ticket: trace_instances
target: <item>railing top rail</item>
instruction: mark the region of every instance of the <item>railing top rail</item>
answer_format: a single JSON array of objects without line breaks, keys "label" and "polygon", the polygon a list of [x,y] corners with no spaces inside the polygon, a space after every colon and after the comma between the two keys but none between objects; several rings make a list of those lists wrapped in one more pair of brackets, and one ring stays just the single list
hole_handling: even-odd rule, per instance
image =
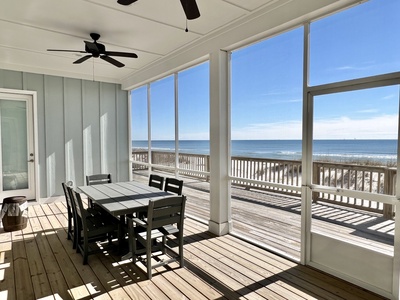
[{"label": "railing top rail", "polygon": [[[397,171],[396,167],[386,166],[370,165],[366,164],[348,163],[344,162],[322,161],[314,161],[313,164],[318,167],[319,166],[335,168],[342,168],[358,170],[365,171],[382,172],[388,170],[392,172],[396,172]],[[234,160],[246,161],[257,162],[272,162],[286,164],[301,164],[301,160],[292,160],[269,158],[263,158],[243,156],[232,156],[231,159]],[[209,157],[209,154],[199,154],[179,152],[179,155],[194,157]],[[160,150],[154,151],[153,149],[152,154],[170,154],[174,156],[175,152],[166,150]],[[148,154],[147,149],[139,150],[133,149],[132,154],[140,155],[141,154]]]},{"label": "railing top rail", "polygon": [[337,168],[341,168],[354,169],[368,171],[379,171],[381,172],[387,170],[396,171],[396,168],[394,167],[383,166],[363,165],[352,163],[343,163],[337,162],[339,163],[333,162],[314,162],[314,166],[319,166]]},{"label": "railing top rail", "polygon": [[[179,155],[192,156],[197,156],[206,157],[210,155],[208,154],[199,154],[191,153],[179,152]],[[160,153],[171,154],[175,154],[174,150],[153,150],[150,152],[158,154]],[[148,152],[148,150],[146,149],[142,149],[138,150],[132,149],[132,153],[135,154],[147,154]]]},{"label": "railing top rail", "polygon": [[291,160],[281,159],[263,158],[250,157],[242,156],[232,156],[231,159],[233,160],[237,160],[256,161],[264,161],[271,162],[288,163],[301,164],[301,160]]}]

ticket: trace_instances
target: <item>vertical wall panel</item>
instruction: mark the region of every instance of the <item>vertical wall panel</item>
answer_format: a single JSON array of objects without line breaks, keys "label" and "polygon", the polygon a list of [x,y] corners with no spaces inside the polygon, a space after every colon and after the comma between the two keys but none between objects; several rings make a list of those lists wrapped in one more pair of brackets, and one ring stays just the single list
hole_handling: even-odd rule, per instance
[{"label": "vertical wall panel", "polygon": [[47,197],[47,188],[46,157],[45,148],[46,150],[45,121],[45,101],[44,96],[45,92],[44,83],[44,75],[36,74],[26,73],[24,77],[24,85],[23,90],[37,91],[37,113],[38,139],[39,140],[35,142],[38,144],[39,153],[35,153],[35,159],[38,160],[38,164],[39,169],[38,173],[40,177],[40,197]]},{"label": "vertical wall panel", "polygon": [[53,196],[62,194],[61,182],[63,182],[65,178],[65,165],[64,144],[63,111],[64,107],[63,102],[63,77],[45,76],[45,111],[46,133],[45,131],[46,139],[46,161],[47,183],[47,196]]},{"label": "vertical wall panel", "polygon": [[131,154],[129,152],[131,142],[130,141],[131,137],[128,134],[128,125],[129,115],[128,102],[129,100],[127,91],[124,91],[117,87],[116,105],[117,125],[117,150],[118,172],[119,176],[118,181],[125,181],[129,180],[129,172],[131,172],[130,162],[130,158]]},{"label": "vertical wall panel", "polygon": [[117,132],[116,131],[116,88],[114,84],[101,83],[100,104],[100,127],[101,149],[101,173],[111,173],[114,180],[116,180],[117,170],[117,155],[116,146],[117,142],[116,137]]},{"label": "vertical wall panel", "polygon": [[4,70],[0,69],[0,87],[18,90],[29,90],[37,92],[38,143],[39,152],[34,159],[39,159],[40,198],[62,195],[61,181],[72,180],[76,186],[84,184],[84,176],[89,173],[111,172],[115,181],[129,180],[128,127],[128,92],[122,91],[119,85],[52,76]]},{"label": "vertical wall panel", "polygon": [[100,164],[101,160],[100,151],[100,113],[99,90],[99,82],[83,81],[83,150],[84,176],[89,175],[96,174],[101,172]]},{"label": "vertical wall panel", "polygon": [[64,81],[64,116],[65,138],[64,142],[65,154],[65,181],[72,181],[76,187],[84,184],[83,169],[83,144],[82,115],[82,81],[77,79],[70,79],[66,78]]},{"label": "vertical wall panel", "polygon": [[0,79],[0,87],[2,88],[13,89],[17,89],[22,90],[23,88],[23,77],[22,72],[16,71],[9,71],[1,70]]}]

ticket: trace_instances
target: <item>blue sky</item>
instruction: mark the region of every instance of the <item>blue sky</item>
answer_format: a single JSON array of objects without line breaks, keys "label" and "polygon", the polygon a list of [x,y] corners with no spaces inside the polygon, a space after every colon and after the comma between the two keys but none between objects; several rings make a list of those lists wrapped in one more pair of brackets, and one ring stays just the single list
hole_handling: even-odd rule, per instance
[{"label": "blue sky", "polygon": [[[233,52],[232,57],[232,139],[301,139],[302,101],[302,86],[303,28],[299,28]],[[400,0],[373,0],[312,23],[310,38],[310,85],[317,85],[351,79],[400,71],[400,19],[398,15],[400,8]],[[398,111],[399,105],[399,86],[394,86],[319,97],[315,99],[314,132],[314,139],[357,139],[397,138]],[[209,115],[208,62],[199,66],[180,72],[178,80],[180,139],[209,139]],[[152,139],[174,139],[174,84],[173,75],[160,81],[151,84],[152,114]],[[146,87],[133,91],[135,106],[140,108],[133,113],[133,139],[147,140]]]}]

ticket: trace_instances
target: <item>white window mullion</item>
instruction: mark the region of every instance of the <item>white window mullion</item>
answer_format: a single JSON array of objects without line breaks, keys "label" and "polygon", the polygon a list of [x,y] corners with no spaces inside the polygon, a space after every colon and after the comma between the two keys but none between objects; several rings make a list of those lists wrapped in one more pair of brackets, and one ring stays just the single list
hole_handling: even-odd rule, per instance
[{"label": "white window mullion", "polygon": [[179,117],[178,110],[178,97],[178,73],[174,73],[174,94],[175,122],[175,176],[178,176],[179,160],[179,122],[178,115]]},{"label": "white window mullion", "polygon": [[312,216],[311,211],[311,191],[310,187],[312,182],[312,145],[313,123],[313,100],[308,90],[309,84],[309,45],[310,41],[309,37],[310,33],[310,24],[308,23],[304,25],[304,39],[303,44],[304,48],[303,59],[303,115],[302,124],[303,122],[302,131],[302,169],[303,171],[302,186],[301,226],[301,245],[300,262],[304,264],[308,262],[310,258],[310,244],[311,220]]},{"label": "white window mullion", "polygon": [[148,160],[149,166],[148,170],[149,174],[151,173],[152,169],[151,164],[152,164],[151,145],[151,91],[150,84],[147,84],[147,104],[148,122]]}]

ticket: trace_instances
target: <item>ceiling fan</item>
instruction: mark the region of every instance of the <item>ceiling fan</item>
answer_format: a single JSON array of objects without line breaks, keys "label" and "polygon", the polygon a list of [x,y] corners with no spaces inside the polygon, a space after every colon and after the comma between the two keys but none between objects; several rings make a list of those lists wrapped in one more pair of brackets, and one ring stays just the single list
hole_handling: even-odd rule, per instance
[{"label": "ceiling fan", "polygon": [[115,56],[131,58],[135,58],[139,57],[134,53],[122,52],[111,51],[107,51],[104,45],[97,42],[101,35],[97,33],[89,33],[94,42],[84,41],[85,45],[85,51],[73,50],[49,49],[46,51],[68,52],[83,53],[89,53],[86,55],[73,62],[75,64],[79,64],[87,60],[92,57],[98,58],[99,57],[104,60],[110,63],[119,68],[126,66],[117,60],[116,60],[110,56]]},{"label": "ceiling fan", "polygon": [[[192,20],[197,18],[200,17],[200,13],[197,5],[196,0],[180,0],[182,6],[185,13],[186,17],[188,20]],[[129,5],[137,1],[138,0],[117,0],[118,3],[122,5]]]}]

